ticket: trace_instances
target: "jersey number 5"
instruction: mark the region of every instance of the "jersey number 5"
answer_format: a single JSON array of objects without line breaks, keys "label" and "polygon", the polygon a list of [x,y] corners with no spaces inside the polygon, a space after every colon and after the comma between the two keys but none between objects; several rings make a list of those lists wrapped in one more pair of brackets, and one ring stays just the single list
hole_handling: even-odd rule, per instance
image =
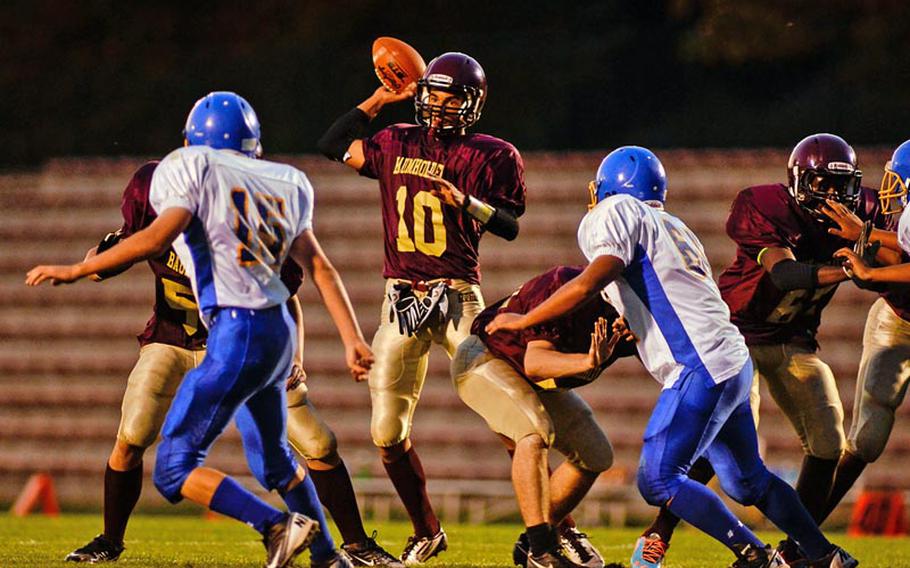
[{"label": "jersey number 5", "polygon": [[[408,195],[407,186],[402,186],[397,190],[396,199],[399,218],[398,225],[397,248],[399,252],[413,252],[417,250],[427,255],[439,257],[446,251],[446,233],[441,201],[437,197],[426,191],[418,191],[413,198],[413,240],[411,239],[404,216]],[[429,210],[432,229],[432,241],[428,242],[426,238],[426,214]]]},{"label": "jersey number 5", "polygon": [[232,203],[235,211],[234,232],[240,241],[237,254],[241,266],[264,264],[276,272],[280,267],[279,259],[284,257],[284,249],[287,243],[285,212],[285,205],[283,199],[259,193],[252,196],[258,215],[254,218],[250,217],[249,207],[250,195],[244,188],[233,188],[231,192]]}]

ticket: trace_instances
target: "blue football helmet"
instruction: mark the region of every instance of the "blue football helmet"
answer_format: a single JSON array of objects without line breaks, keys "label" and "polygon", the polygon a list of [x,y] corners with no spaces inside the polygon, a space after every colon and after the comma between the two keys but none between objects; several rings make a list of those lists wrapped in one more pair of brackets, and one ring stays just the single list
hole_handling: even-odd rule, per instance
[{"label": "blue football helmet", "polygon": [[878,196],[883,214],[900,214],[907,204],[908,196],[908,185],[910,185],[910,139],[899,146],[885,166],[884,173]]},{"label": "blue football helmet", "polygon": [[588,184],[591,200],[590,209],[609,196],[620,194],[628,194],[642,201],[654,201],[663,204],[666,198],[667,183],[665,170],[657,156],[646,148],[635,146],[624,146],[613,151],[604,158],[597,171],[596,179]]},{"label": "blue football helmet", "polygon": [[227,91],[218,91],[210,93],[197,101],[190,112],[185,125],[184,134],[187,145],[204,145],[217,149],[231,149],[253,157],[258,157],[262,154],[260,122],[252,106],[240,95]]}]

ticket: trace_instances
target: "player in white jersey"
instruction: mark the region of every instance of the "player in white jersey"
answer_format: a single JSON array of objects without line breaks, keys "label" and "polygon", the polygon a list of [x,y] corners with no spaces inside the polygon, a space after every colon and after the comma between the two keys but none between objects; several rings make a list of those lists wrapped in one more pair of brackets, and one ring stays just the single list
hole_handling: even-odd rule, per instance
[{"label": "player in white jersey", "polygon": [[[72,282],[89,275],[156,256],[172,242],[190,276],[203,319],[209,328],[208,351],[201,365],[186,374],[165,420],[154,473],[155,486],[171,503],[186,498],[249,524],[263,535],[267,549],[267,568],[284,567],[318,536],[323,515],[312,482],[294,458],[286,439],[285,379],[289,375],[293,352],[294,325],[284,305],[289,295],[280,278],[280,267],[288,255],[310,272],[345,343],[348,366],[356,378],[366,375],[373,357],[364,341],[341,280],[321,250],[312,230],[312,189],[303,174],[290,166],[255,160],[261,150],[259,121],[247,101],[232,92],[215,92],[199,100],[189,115],[185,135],[188,146],[174,151],[155,170],[149,198],[159,217],[148,227],[95,257],[71,266],[37,266],[28,273],[25,283],[35,286],[49,279],[55,284]],[[211,445],[238,411],[245,419],[237,421],[245,443],[252,441],[259,447],[249,454],[261,460],[267,490],[277,489],[292,511],[305,511],[320,522],[298,513],[287,514],[266,503],[220,471],[201,466]],[[350,563],[330,548],[318,559],[314,545],[314,566],[348,567]],[[332,540],[322,538],[324,549]]]},{"label": "player in white jersey", "polygon": [[837,567],[859,565],[847,553],[830,543],[822,534],[792,488],[768,471],[758,454],[757,437],[749,403],[752,368],[744,340],[729,320],[729,311],[720,296],[701,243],[682,221],[662,210],[666,194],[666,175],[656,155],[643,148],[631,146],[617,149],[605,158],[591,187],[592,207],[577,232],[580,246],[590,263],[583,272],[526,315],[500,314],[488,327],[489,333],[501,329],[522,330],[570,312],[605,289],[625,318],[638,339],[638,351],[644,365],[663,388],[645,432],[638,478],[639,490],[650,505],[668,507],[672,512],[721,542],[737,555],[735,567],[787,566],[780,556],[739,521],[713,491],[685,476],[694,461],[704,454],[711,462],[725,492],[739,503],[757,506],[770,520],[799,543],[814,566]]}]

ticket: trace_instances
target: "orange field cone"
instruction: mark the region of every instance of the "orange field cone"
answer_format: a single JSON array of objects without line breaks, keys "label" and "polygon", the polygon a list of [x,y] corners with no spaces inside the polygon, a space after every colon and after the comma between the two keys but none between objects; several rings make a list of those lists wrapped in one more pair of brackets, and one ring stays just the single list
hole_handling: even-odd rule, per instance
[{"label": "orange field cone", "polygon": [[848,533],[851,536],[877,535],[894,536],[907,534],[907,527],[905,517],[905,506],[903,493],[899,491],[863,491],[859,497],[852,512]]},{"label": "orange field cone", "polygon": [[36,473],[29,478],[20,494],[11,508],[11,513],[15,516],[22,517],[27,515],[40,504],[44,514],[50,516],[58,516],[60,512],[59,506],[52,478],[48,473]]}]

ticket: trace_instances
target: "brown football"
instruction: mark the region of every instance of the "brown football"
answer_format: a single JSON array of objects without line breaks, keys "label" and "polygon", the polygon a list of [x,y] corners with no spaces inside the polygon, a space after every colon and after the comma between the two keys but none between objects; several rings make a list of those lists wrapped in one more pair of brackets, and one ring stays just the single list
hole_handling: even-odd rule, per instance
[{"label": "brown football", "polygon": [[375,72],[382,84],[391,91],[398,93],[409,84],[416,81],[423,75],[426,65],[420,54],[408,44],[400,40],[389,37],[380,37],[374,41],[372,48],[372,56]]}]

